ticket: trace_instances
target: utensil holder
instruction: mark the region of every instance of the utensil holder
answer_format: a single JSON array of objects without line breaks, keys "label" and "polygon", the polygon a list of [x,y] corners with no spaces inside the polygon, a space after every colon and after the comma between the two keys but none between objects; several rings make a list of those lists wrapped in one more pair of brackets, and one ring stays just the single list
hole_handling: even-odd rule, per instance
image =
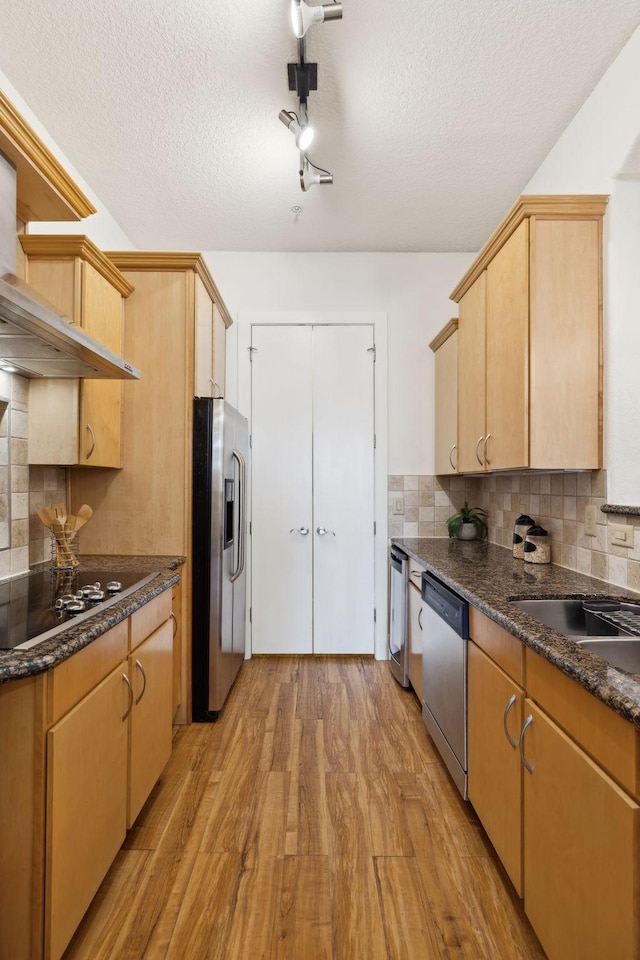
[{"label": "utensil holder", "polygon": [[59,528],[52,532],[51,543],[52,568],[62,570],[68,569],[72,570],[79,566],[79,543],[78,532],[73,530],[69,524],[61,524]]}]

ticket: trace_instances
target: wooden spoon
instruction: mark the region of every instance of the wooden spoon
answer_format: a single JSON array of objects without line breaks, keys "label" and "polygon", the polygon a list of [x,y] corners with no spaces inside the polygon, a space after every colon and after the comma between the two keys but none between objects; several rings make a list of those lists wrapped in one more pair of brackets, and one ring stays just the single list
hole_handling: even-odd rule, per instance
[{"label": "wooden spoon", "polygon": [[74,531],[78,531],[90,519],[93,514],[92,508],[88,504],[83,504],[78,511],[75,518],[75,522],[73,528]]},{"label": "wooden spoon", "polygon": [[55,516],[52,512],[51,507],[43,507],[36,511],[38,516],[41,521],[48,529],[52,529],[53,525],[56,520]]}]

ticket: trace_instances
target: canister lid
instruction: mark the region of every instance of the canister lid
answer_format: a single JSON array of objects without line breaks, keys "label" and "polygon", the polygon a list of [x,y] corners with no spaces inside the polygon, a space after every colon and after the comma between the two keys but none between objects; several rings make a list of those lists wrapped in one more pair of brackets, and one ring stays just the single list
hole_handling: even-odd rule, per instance
[{"label": "canister lid", "polygon": [[545,537],[549,535],[546,530],[540,526],[535,524],[529,528],[526,535],[528,537]]},{"label": "canister lid", "polygon": [[518,517],[515,521],[515,526],[531,526],[535,524],[535,522],[529,515],[523,514]]}]

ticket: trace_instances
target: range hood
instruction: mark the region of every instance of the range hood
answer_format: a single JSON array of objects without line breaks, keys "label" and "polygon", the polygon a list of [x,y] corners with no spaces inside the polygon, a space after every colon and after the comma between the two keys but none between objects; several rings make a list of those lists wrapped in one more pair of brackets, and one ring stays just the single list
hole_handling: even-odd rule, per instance
[{"label": "range hood", "polygon": [[15,275],[16,263],[16,212],[17,200],[15,167],[0,153],[0,369],[13,369],[22,376],[35,378],[139,379],[141,372],[88,335],[76,325],[66,321],[35,291]]}]

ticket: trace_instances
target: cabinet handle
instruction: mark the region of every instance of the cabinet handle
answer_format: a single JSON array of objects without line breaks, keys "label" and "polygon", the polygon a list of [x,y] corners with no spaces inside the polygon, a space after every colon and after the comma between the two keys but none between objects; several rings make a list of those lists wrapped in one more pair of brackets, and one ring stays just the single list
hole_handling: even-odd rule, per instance
[{"label": "cabinet handle", "polygon": [[518,745],[521,759],[524,766],[530,773],[533,773],[535,768],[535,764],[529,763],[525,757],[524,748],[524,736],[527,729],[533,722],[533,716],[529,715],[525,721],[521,730]]},{"label": "cabinet handle", "polygon": [[212,394],[214,399],[222,399],[223,397],[220,385],[214,380],[210,377],[210,382],[212,385]]},{"label": "cabinet handle", "polygon": [[484,465],[479,453],[479,448],[485,438],[482,436],[480,436],[477,442],[475,452],[476,457],[480,465]]},{"label": "cabinet handle", "polygon": [[125,713],[122,717],[123,722],[128,718],[130,714],[134,704],[134,691],[128,676],[123,673],[122,678],[124,682],[128,688],[129,692],[129,705]]},{"label": "cabinet handle", "polygon": [[454,471],[458,468],[456,466],[453,462],[452,455],[458,444],[454,444],[449,452],[449,460],[451,467]]},{"label": "cabinet handle", "polygon": [[176,636],[178,631],[178,622],[174,612],[172,611],[169,618],[173,620],[174,627],[173,632],[173,638],[174,640]]},{"label": "cabinet handle", "polygon": [[86,423],[86,428],[90,434],[91,442],[91,446],[89,451],[86,455],[86,460],[90,459],[95,449],[96,441],[95,434],[92,428],[90,423]]},{"label": "cabinet handle", "polygon": [[487,465],[491,465],[491,461],[488,456],[487,451],[487,446],[488,442],[491,437],[491,433],[488,433],[484,440],[484,458]]},{"label": "cabinet handle", "polygon": [[423,609],[422,605],[418,613],[418,623],[420,630],[423,630],[422,619]]},{"label": "cabinet handle", "polygon": [[511,747],[515,750],[518,746],[518,742],[511,737],[509,733],[507,724],[508,722],[508,714],[517,701],[516,695],[513,694],[506,705],[503,716],[503,727],[506,738]]},{"label": "cabinet handle", "polygon": [[143,667],[139,659],[135,659],[135,664],[138,669],[142,675],[143,681],[143,686],[142,690],[140,694],[135,700],[136,707],[140,702],[146,690],[147,680],[145,672]]}]

